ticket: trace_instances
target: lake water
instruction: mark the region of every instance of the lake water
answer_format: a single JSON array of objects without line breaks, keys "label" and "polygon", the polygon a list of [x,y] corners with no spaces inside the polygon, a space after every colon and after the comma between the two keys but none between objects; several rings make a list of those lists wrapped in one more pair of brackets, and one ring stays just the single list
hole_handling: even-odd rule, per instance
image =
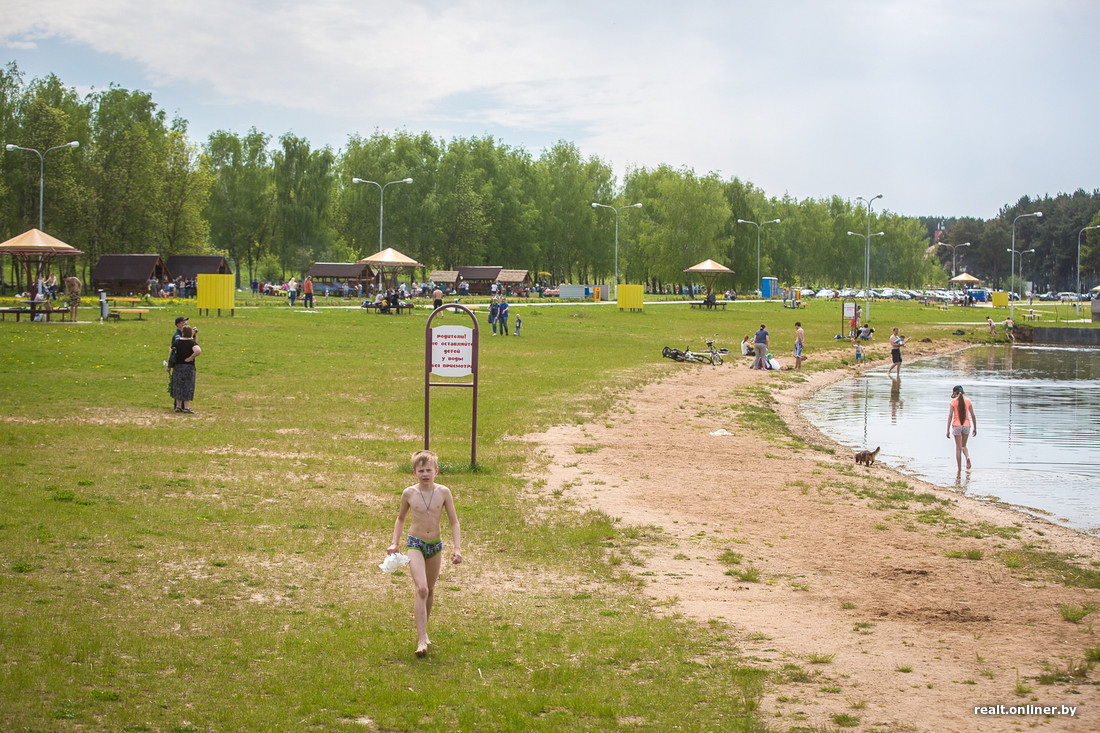
[{"label": "lake water", "polygon": [[[970,496],[1000,500],[1081,531],[1100,535],[1100,349],[1022,345],[975,346],[956,353],[904,363],[900,380],[889,377],[886,366],[867,370],[862,376],[824,388],[800,408],[807,419],[830,438],[858,450],[882,446],[877,460],[924,481],[963,491]],[[978,430],[967,443],[974,469],[957,473],[954,440],[945,437],[952,386],[962,384],[974,407]]]}]

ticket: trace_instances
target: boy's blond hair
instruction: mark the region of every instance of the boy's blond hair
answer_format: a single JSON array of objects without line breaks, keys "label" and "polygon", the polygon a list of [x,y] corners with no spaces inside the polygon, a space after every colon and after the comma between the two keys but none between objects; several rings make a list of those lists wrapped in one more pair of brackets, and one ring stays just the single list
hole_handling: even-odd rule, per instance
[{"label": "boy's blond hair", "polygon": [[429,450],[418,450],[411,455],[411,463],[414,470],[424,464],[427,464],[434,468],[438,468],[438,458],[436,454]]}]

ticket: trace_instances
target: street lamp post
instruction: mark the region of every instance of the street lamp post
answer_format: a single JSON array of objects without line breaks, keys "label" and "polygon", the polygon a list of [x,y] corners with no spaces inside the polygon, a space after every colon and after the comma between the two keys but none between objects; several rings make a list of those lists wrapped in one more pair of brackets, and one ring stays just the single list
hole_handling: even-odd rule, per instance
[{"label": "street lamp post", "polygon": [[395,183],[412,183],[414,179],[410,178],[387,182],[384,186],[374,181],[357,178],[353,178],[352,183],[367,183],[372,184],[379,188],[380,192],[380,212],[379,235],[379,253],[383,248],[383,225],[384,203],[384,191],[386,187]]},{"label": "street lamp post", "polygon": [[[1021,262],[1019,269],[1021,283],[1023,283],[1023,275],[1024,263],[1023,256],[1029,253],[1033,253],[1036,251],[1033,247],[1032,249],[1016,252],[1014,254],[1019,254]],[[1012,294],[1010,294],[1010,301],[1012,298]]]},{"label": "street lamp post", "polygon": [[970,242],[963,243],[954,245],[940,242],[937,246],[942,246],[951,247],[953,252],[953,261],[952,276],[953,278],[957,276],[956,261],[956,256],[957,248],[960,247],[970,246]]},{"label": "street lamp post", "polygon": [[615,285],[614,296],[617,300],[617,287],[619,282],[618,263],[618,243],[619,221],[619,212],[624,209],[633,208],[642,208],[642,204],[638,203],[631,205],[626,205],[619,207],[601,204],[594,202],[590,205],[594,208],[604,208],[611,209],[615,214],[615,260],[614,283]]},{"label": "street lamp post", "polygon": [[1080,271],[1080,263],[1081,241],[1084,232],[1091,229],[1100,229],[1100,225],[1082,228],[1079,233],[1078,237],[1077,260],[1077,296],[1076,312],[1079,317],[1080,313],[1080,304],[1082,297]]},{"label": "street lamp post", "polygon": [[870,321],[869,300],[869,255],[870,247],[869,245],[871,237],[880,236],[884,236],[885,233],[881,231],[873,234],[869,233],[867,235],[850,231],[849,230],[848,235],[865,238],[866,242],[866,277],[865,281],[867,284],[864,289],[865,301],[862,318],[863,323]]},{"label": "street lamp post", "polygon": [[52,147],[42,152],[36,149],[24,147],[12,144],[6,144],[5,149],[9,151],[16,150],[21,150],[35,153],[40,158],[40,180],[39,215],[39,230],[44,232],[44,218],[43,214],[44,204],[44,156],[52,151],[67,148],[79,148],[79,141],[72,141],[63,145]]},{"label": "street lamp post", "polygon": [[870,296],[869,273],[870,241],[872,236],[876,236],[883,234],[883,232],[873,235],[870,233],[871,225],[871,210],[874,201],[884,197],[881,193],[869,199],[862,197],[857,197],[857,201],[863,201],[867,208],[867,228],[865,256],[865,279],[864,290],[865,296],[864,319],[870,321],[870,312],[869,308]]},{"label": "street lamp post", "polygon": [[1014,218],[1012,228],[1012,246],[1010,251],[1012,252],[1012,259],[1010,269],[1010,289],[1009,293],[1010,309],[1010,319],[1013,319],[1014,307],[1014,302],[1012,298],[1014,291],[1015,261],[1015,229],[1016,223],[1020,218],[1031,217],[1042,217],[1043,213],[1039,211],[1034,213],[1018,215]]},{"label": "street lamp post", "polygon": [[[750,224],[756,227],[758,232],[757,251],[757,274],[756,285],[762,296],[762,286],[760,264],[761,256],[760,252],[761,224],[751,221],[738,218],[737,223]],[[762,223],[765,225],[775,223],[775,224],[782,223],[779,218]]]}]

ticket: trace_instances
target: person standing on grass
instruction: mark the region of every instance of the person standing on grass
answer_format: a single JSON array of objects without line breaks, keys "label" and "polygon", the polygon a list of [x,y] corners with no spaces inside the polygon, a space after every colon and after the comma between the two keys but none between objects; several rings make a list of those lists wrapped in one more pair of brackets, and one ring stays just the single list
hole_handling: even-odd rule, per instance
[{"label": "person standing on grass", "polygon": [[437,285],[431,294],[433,302],[433,309],[440,309],[443,305],[443,292]]},{"label": "person standing on grass", "polygon": [[800,370],[803,359],[804,335],[804,331],[800,322],[796,322],[795,362],[795,369]]},{"label": "person standing on grass", "polygon": [[431,643],[426,630],[434,602],[434,590],[442,562],[441,515],[446,509],[452,537],[451,562],[456,565],[462,562],[460,527],[451,491],[445,486],[434,482],[438,472],[438,458],[432,451],[421,450],[412,454],[411,461],[417,484],[408,487],[402,492],[399,512],[395,523],[392,543],[387,550],[388,555],[398,552],[400,539],[407,517],[409,521],[409,532],[406,543],[408,549],[410,574],[414,584],[414,616],[418,637],[416,656],[425,656]]},{"label": "person standing on grass", "polygon": [[961,384],[953,387],[947,429],[947,438],[954,438],[956,446],[956,458],[958,470],[961,474],[962,468],[962,459],[965,455],[967,471],[971,468],[971,462],[967,446],[968,438],[972,435],[976,438],[976,419],[971,400],[965,397],[965,392]]},{"label": "person standing on grass", "polygon": [[172,370],[171,391],[176,404],[175,411],[184,413],[193,414],[193,410],[189,408],[189,403],[193,400],[196,382],[195,360],[202,351],[195,339],[195,331],[192,327],[184,325],[181,331],[180,339],[174,339],[173,348],[175,352],[175,364]]},{"label": "person standing on grass", "polygon": [[297,284],[293,275],[287,283],[287,292],[290,306],[293,307],[297,296]]},{"label": "person standing on grass", "polygon": [[70,321],[76,323],[81,295],[82,285],[80,279],[74,276],[71,276],[64,279],[67,294],[68,292],[68,304],[70,311]]},{"label": "person standing on grass", "polygon": [[307,275],[303,283],[303,307],[310,309],[314,308],[314,291],[313,287],[312,276]]},{"label": "person standing on grass", "polygon": [[509,305],[507,302],[506,297],[501,296],[501,301],[498,307],[498,313],[497,317],[499,329],[501,335],[508,335]]},{"label": "person standing on grass", "polygon": [[499,310],[499,305],[496,297],[493,295],[489,309],[489,320],[492,327],[492,335],[497,335],[497,322]]},{"label": "person standing on grass", "polygon": [[755,357],[751,369],[762,369],[766,370],[768,367],[766,358],[769,342],[769,334],[766,328],[765,324],[761,324],[760,329],[755,333],[754,344]]},{"label": "person standing on grass", "polygon": [[892,364],[888,372],[888,377],[896,367],[897,371],[897,375],[900,379],[900,369],[902,362],[901,347],[907,343],[907,339],[899,335],[899,329],[895,326],[889,339],[890,343]]}]

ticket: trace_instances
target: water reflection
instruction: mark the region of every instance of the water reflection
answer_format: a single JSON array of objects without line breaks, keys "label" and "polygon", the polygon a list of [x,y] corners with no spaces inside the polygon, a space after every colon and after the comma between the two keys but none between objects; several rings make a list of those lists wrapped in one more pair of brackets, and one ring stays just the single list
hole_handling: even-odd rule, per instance
[{"label": "water reflection", "polygon": [[[991,497],[1022,506],[1078,529],[1100,533],[1100,507],[1094,494],[1100,487],[1100,463],[1095,460],[1100,412],[1100,350],[1089,348],[989,345],[907,363],[904,380],[890,378],[885,367],[869,370],[851,380],[824,389],[801,407],[808,420],[832,438],[855,449],[882,447],[878,460],[928,481],[964,491],[973,496]],[[973,471],[956,471],[953,438],[944,438],[952,385],[963,384],[973,404],[980,431],[969,442]]]}]

